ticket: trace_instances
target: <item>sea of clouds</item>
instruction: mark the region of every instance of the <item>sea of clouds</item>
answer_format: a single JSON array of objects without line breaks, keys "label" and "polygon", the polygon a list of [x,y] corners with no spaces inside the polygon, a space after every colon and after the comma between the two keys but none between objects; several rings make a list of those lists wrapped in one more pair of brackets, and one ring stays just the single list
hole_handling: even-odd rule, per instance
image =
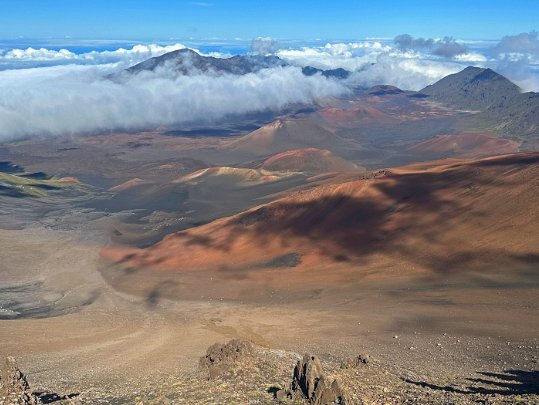
[{"label": "sea of clouds", "polygon": [[139,130],[197,122],[210,123],[229,115],[283,108],[291,103],[310,103],[316,99],[347,92],[347,87],[335,81],[304,76],[299,68],[293,67],[270,69],[240,76],[226,75],[221,76],[198,74],[186,76],[162,72],[147,72],[117,81],[107,79],[106,75],[115,72],[114,66],[108,65],[92,66],[77,65],[6,71],[0,73],[0,138],[17,138],[33,135],[40,136],[66,134],[71,135],[121,130]]},{"label": "sea of clouds", "polygon": [[[222,119],[228,115],[282,108],[291,103],[312,103],[325,97],[345,94],[354,86],[368,87],[377,84],[392,84],[404,89],[417,90],[469,65],[490,67],[505,75],[527,91],[539,91],[539,40],[537,31],[504,37],[499,41],[461,41],[450,38],[415,38],[406,34],[390,39],[332,43],[304,46],[284,46],[272,38],[256,38],[251,45],[251,53],[275,54],[294,66],[265,69],[245,76],[209,75],[202,72],[183,77],[164,71],[148,72],[119,80],[110,80],[114,75],[127,67],[152,57],[186,47],[181,43],[167,45],[143,44],[110,50],[93,50],[81,52],[61,48],[33,47],[0,49],[0,140],[14,139],[31,136],[74,135],[108,131],[150,129],[165,126],[176,126],[196,122],[211,122]],[[354,72],[345,82],[318,76],[305,77],[301,72],[301,65],[327,69],[342,67]],[[228,52],[215,52],[201,54],[219,57],[230,57]]]}]

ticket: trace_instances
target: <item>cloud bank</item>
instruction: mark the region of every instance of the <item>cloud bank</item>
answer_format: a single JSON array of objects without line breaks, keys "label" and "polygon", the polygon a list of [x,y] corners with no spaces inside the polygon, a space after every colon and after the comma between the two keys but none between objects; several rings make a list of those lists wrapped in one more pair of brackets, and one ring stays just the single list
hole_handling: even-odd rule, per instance
[{"label": "cloud bank", "polygon": [[[228,115],[283,108],[292,103],[311,103],[320,98],[344,94],[354,86],[368,87],[378,84],[391,84],[407,90],[418,90],[469,65],[489,67],[505,75],[527,91],[539,91],[539,33],[533,31],[504,37],[497,43],[456,40],[452,38],[418,38],[405,34],[389,40],[375,39],[354,42],[304,46],[284,46],[271,38],[257,38],[252,41],[250,52],[257,54],[274,54],[294,65],[289,67],[268,69],[243,76],[219,76],[196,73],[190,76],[178,76],[165,70],[137,75],[122,81],[108,80],[108,75],[146,59],[186,47],[180,43],[165,46],[153,44],[111,50],[76,53],[67,49],[28,48],[0,50],[0,140],[34,136],[93,133],[102,131],[133,130],[209,122],[222,119]],[[346,68],[354,73],[345,81],[339,82],[316,75],[308,78],[301,74],[301,67],[307,65],[323,69]],[[222,57],[227,55],[212,49],[211,56]]]},{"label": "cloud bank", "polygon": [[367,65],[361,70],[355,73],[348,79],[351,85],[366,87],[370,87],[376,84],[390,84],[405,89],[419,90],[450,74],[452,74],[462,70],[462,66],[456,63],[441,62],[435,61],[427,61],[420,59],[393,55],[384,53],[378,55],[375,62]]},{"label": "cloud bank", "polygon": [[309,65],[323,69],[331,69],[340,67],[356,72],[352,75],[351,84],[367,86],[383,83],[395,85],[407,90],[419,90],[449,74],[457,72],[470,65],[491,68],[506,76],[527,91],[539,91],[539,33],[534,31],[502,38],[497,44],[486,41],[463,41],[448,37],[438,39],[432,38],[417,38],[407,34],[402,34],[389,41],[377,40],[332,44],[315,47],[304,47],[296,49],[280,49],[276,54],[289,62],[304,65]]},{"label": "cloud bank", "polygon": [[497,61],[496,67],[499,72],[507,76],[526,91],[539,91],[539,34],[536,30],[527,33],[523,33],[503,37],[498,44],[489,50],[492,58]]},{"label": "cloud bank", "polygon": [[495,55],[500,58],[505,58],[513,60],[520,59],[525,59],[537,63],[539,60],[539,34],[536,30],[528,33],[521,33],[517,35],[507,36],[503,37],[502,39],[492,50]]},{"label": "cloud bank", "polygon": [[140,62],[149,58],[159,56],[165,53],[180,49],[187,48],[182,44],[179,43],[171,45],[163,46],[155,44],[142,45],[142,44],[136,45],[129,49],[121,48],[110,51],[92,51],[78,54],[66,49],[55,50],[44,48],[37,49],[30,47],[23,49],[0,50],[0,66],[1,70],[40,66],[49,66],[61,64],[82,64],[86,65],[116,63],[126,66]]},{"label": "cloud bank", "polygon": [[408,34],[403,34],[394,38],[394,42],[398,49],[403,51],[412,50],[427,50],[431,51],[433,55],[449,58],[464,54],[468,52],[468,47],[451,37],[444,37],[443,39],[421,38],[415,38]]},{"label": "cloud bank", "polygon": [[256,73],[239,76],[227,75],[221,76],[195,75],[174,77],[169,74],[146,72],[119,82],[109,80],[103,77],[114,68],[110,66],[65,66],[0,72],[0,86],[3,90],[0,94],[0,139],[4,140],[30,136],[38,136],[92,133],[119,130],[137,130],[197,122],[212,122],[228,115],[282,108],[291,103],[309,103],[319,98],[344,94],[348,89],[335,81],[316,76],[306,78],[297,67],[266,69]]},{"label": "cloud bank", "polygon": [[425,54],[412,49],[398,49],[380,41],[360,41],[362,42],[349,43],[327,44],[321,47],[305,47],[293,50],[278,50],[277,55],[290,62],[300,65],[308,65],[323,69],[333,69],[341,67],[354,72],[348,80],[349,85],[368,87],[379,84],[391,84],[407,90],[419,90],[449,74],[455,73],[464,68],[471,61],[445,58]]},{"label": "cloud bank", "polygon": [[251,45],[251,53],[257,55],[266,55],[273,54],[279,49],[279,44],[277,40],[273,38],[269,37],[257,37],[252,40]]}]

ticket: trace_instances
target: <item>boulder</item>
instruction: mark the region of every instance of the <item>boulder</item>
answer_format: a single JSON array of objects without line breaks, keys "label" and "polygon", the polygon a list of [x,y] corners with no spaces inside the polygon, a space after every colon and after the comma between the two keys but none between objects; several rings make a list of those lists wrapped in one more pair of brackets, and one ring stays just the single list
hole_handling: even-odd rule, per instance
[{"label": "boulder", "polygon": [[330,382],[324,374],[320,360],[317,356],[305,354],[302,360],[298,361],[294,369],[293,379],[288,389],[284,389],[277,391],[276,398],[280,400],[289,399],[293,400],[302,399],[306,399],[310,404],[317,405],[340,404],[347,404],[346,395],[336,380]]},{"label": "boulder", "polygon": [[17,366],[15,358],[11,357],[7,357],[4,365],[0,370],[0,403],[6,404],[29,405],[35,405],[36,401],[32,394],[26,377]]},{"label": "boulder", "polygon": [[240,365],[242,361],[254,354],[254,349],[250,342],[238,339],[234,339],[224,344],[217,343],[211,346],[207,350],[206,355],[201,357],[199,361],[199,365],[201,369],[208,371],[209,377],[211,379],[223,374],[231,368]]},{"label": "boulder", "polygon": [[345,369],[356,368],[363,365],[367,365],[369,364],[371,360],[369,355],[367,354],[359,354],[358,356],[354,356],[346,358],[341,364],[341,369]]}]

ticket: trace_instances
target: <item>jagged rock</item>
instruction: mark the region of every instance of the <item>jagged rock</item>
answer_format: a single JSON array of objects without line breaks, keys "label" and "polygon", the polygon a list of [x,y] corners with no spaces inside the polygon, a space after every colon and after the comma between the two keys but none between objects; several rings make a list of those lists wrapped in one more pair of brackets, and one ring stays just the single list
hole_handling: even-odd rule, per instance
[{"label": "jagged rock", "polygon": [[208,371],[210,379],[219,376],[234,366],[239,364],[244,359],[253,355],[254,351],[253,347],[250,342],[238,339],[234,339],[225,344],[221,344],[217,343],[211,346],[207,350],[206,355],[200,358],[199,364],[201,368]]},{"label": "jagged rock", "polygon": [[29,385],[25,375],[21,372],[17,366],[15,358],[11,357],[7,357],[4,365],[0,370],[0,404],[35,405],[36,403],[35,399],[31,393]]},{"label": "jagged rock", "polygon": [[294,370],[294,376],[291,387],[294,392],[301,391],[306,398],[312,398],[319,380],[323,377],[323,372],[321,363],[318,357],[314,356],[305,355],[302,361],[299,360]]},{"label": "jagged rock", "polygon": [[367,365],[371,362],[370,357],[368,354],[359,354],[358,356],[354,356],[346,358],[341,364],[341,369],[357,368],[358,367],[362,365]]},{"label": "jagged rock", "polygon": [[317,405],[340,404],[346,404],[345,394],[343,390],[340,386],[337,380],[333,380],[331,383],[323,376],[318,383],[313,396],[311,399],[311,403]]},{"label": "jagged rock", "polygon": [[330,382],[324,374],[319,357],[305,354],[302,360],[298,361],[294,369],[294,376],[289,388],[277,391],[275,395],[277,399],[282,400],[286,398],[294,400],[301,399],[307,399],[310,404],[317,405],[342,404],[347,404],[346,395],[336,380]]}]

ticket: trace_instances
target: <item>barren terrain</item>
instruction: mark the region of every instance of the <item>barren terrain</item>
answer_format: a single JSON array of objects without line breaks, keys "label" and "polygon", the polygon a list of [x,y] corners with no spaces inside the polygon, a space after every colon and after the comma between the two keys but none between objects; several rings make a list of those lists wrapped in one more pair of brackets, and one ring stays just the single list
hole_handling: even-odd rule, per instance
[{"label": "barren terrain", "polygon": [[[521,147],[530,144],[489,127],[458,129],[477,115],[389,86],[380,86],[337,100],[323,100],[317,107],[230,118],[226,125],[203,128],[164,128],[138,133],[108,133],[69,138],[31,139],[3,143],[0,148],[0,356],[15,356],[31,387],[44,403],[130,404],[135,403],[279,403],[274,394],[290,382],[296,361],[306,353],[319,356],[328,376],[339,380],[351,403],[538,403],[539,326],[537,322],[539,283],[538,218],[539,154]],[[211,344],[237,338],[253,343],[254,354],[230,367],[212,380],[198,362]],[[369,355],[369,362],[341,368],[345,358]]]}]

